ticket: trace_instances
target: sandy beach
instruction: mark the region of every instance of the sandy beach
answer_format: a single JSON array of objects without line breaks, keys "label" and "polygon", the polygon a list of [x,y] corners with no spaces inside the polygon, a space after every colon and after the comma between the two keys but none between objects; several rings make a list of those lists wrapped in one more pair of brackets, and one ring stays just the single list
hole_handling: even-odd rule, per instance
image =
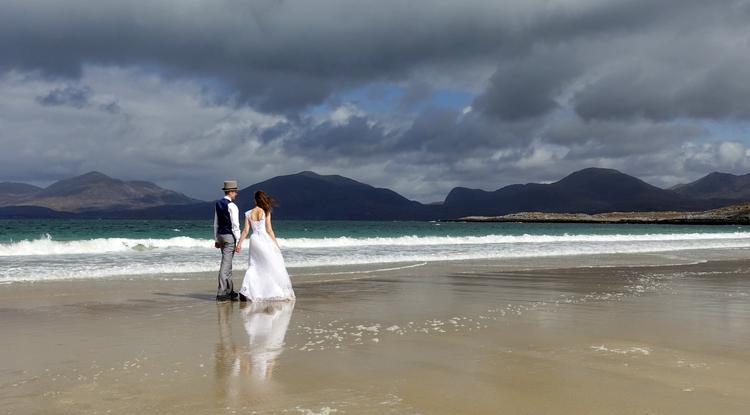
[{"label": "sandy beach", "polygon": [[0,319],[2,323],[0,389],[0,406],[5,414],[260,413],[342,414],[347,413],[497,414],[747,414],[750,410],[750,265],[746,249],[713,252],[709,261],[695,263],[690,252],[662,254],[400,264],[374,271],[365,267],[292,270],[298,300],[293,304],[217,304],[213,299],[214,273],[8,284],[0,285]]}]

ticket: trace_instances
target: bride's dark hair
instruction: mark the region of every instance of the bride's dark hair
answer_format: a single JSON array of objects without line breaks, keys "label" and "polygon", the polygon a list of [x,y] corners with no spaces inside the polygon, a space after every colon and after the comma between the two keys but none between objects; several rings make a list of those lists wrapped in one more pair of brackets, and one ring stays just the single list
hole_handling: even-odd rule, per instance
[{"label": "bride's dark hair", "polygon": [[267,213],[271,213],[272,209],[277,203],[276,199],[268,195],[262,190],[259,190],[254,193],[254,198],[256,205],[262,209]]}]

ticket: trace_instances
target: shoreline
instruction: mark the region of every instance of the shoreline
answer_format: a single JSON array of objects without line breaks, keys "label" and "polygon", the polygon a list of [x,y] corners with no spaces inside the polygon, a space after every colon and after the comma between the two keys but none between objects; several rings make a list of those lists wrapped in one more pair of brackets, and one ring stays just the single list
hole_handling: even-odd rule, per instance
[{"label": "shoreline", "polygon": [[[386,273],[406,271],[412,268],[427,267],[456,267],[489,266],[502,271],[627,267],[650,267],[688,265],[716,261],[742,259],[750,257],[750,248],[735,248],[687,249],[641,252],[579,254],[571,255],[526,256],[499,258],[467,258],[436,260],[422,260],[322,266],[287,267],[294,283],[308,284],[313,283],[333,282],[355,278],[366,278]],[[150,280],[175,281],[214,280],[216,271],[196,271],[161,273],[131,274],[121,274],[101,276],[0,281],[0,288],[12,286],[56,283],[124,281],[146,281]],[[246,270],[244,267],[234,267],[234,284],[240,284]]]},{"label": "shoreline", "polygon": [[750,225],[750,219],[735,220],[715,219],[612,219],[556,218],[529,218],[481,216],[471,216],[455,219],[441,220],[441,222],[466,223],[549,223],[572,224],[628,224],[651,225],[701,225],[712,226],[735,225],[739,226]]}]

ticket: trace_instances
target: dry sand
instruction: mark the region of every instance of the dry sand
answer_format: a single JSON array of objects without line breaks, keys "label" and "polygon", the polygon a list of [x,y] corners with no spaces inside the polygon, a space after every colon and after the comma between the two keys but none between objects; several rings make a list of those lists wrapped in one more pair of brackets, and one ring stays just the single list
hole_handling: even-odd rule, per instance
[{"label": "dry sand", "polygon": [[135,414],[290,413],[294,414],[397,413],[448,414],[750,414],[750,262],[745,251],[731,251],[704,263],[690,264],[690,254],[597,257],[493,262],[454,262],[423,264],[389,271],[348,273],[341,269],[294,271],[295,277],[296,303],[281,306],[213,302],[213,274],[11,284],[0,286],[1,357],[0,408],[6,414]]}]

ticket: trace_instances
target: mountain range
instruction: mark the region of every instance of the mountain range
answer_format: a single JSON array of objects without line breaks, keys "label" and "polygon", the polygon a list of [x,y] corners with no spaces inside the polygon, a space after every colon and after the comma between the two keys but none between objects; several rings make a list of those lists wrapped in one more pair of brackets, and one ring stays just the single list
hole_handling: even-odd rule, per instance
[{"label": "mountain range", "polygon": [[573,173],[556,182],[548,184],[539,184],[535,183],[510,185],[491,192],[481,190],[458,187],[450,191],[443,204],[443,212],[448,217],[459,217],[473,215],[503,215],[509,213],[535,211],[559,213],[567,212],[578,213],[596,213],[618,211],[698,210],[714,206],[709,198],[698,198],[694,195],[686,195],[674,190],[660,188],[613,169],[589,168]]},{"label": "mountain range", "polygon": [[679,194],[684,196],[701,199],[709,199],[734,201],[739,200],[750,200],[750,174],[741,175],[713,172],[702,178],[690,183],[675,186],[671,189]]},{"label": "mountain range", "polygon": [[[637,178],[612,169],[588,168],[573,173],[554,183],[544,184],[534,183],[509,185],[493,191],[457,187],[450,191],[443,203],[425,204],[410,200],[389,189],[375,187],[338,175],[320,175],[309,171],[275,177],[239,190],[238,203],[242,212],[253,206],[252,196],[255,190],[262,189],[280,200],[275,212],[276,218],[315,220],[418,220],[447,219],[476,215],[502,215],[519,212],[580,213],[590,214],[619,211],[697,211],[750,201],[750,174],[740,176],[723,173],[712,173],[693,182],[665,189],[651,185]],[[0,183],[0,217],[162,218],[203,219],[212,217],[213,203],[193,199],[181,193],[162,188],[151,182],[117,180],[96,171],[58,181],[45,188],[22,183]]]},{"label": "mountain range", "polygon": [[296,219],[315,220],[337,219],[342,220],[377,220],[386,218],[392,220],[431,219],[430,211],[425,205],[408,199],[389,189],[378,188],[338,175],[320,175],[310,171],[305,171],[295,174],[275,177],[242,189],[238,194],[238,203],[241,211],[249,210],[254,206],[253,195],[256,190],[263,190],[280,201],[275,211],[277,217],[292,217]]},{"label": "mountain range", "polygon": [[0,183],[0,206],[32,206],[46,208],[61,212],[80,213],[89,211],[142,209],[151,207],[167,205],[181,205],[201,202],[185,195],[171,190],[164,189],[152,183],[143,181],[124,181],[112,178],[99,172],[90,172],[83,175],[58,181],[45,188],[38,187],[22,183],[12,183],[8,182]]}]

